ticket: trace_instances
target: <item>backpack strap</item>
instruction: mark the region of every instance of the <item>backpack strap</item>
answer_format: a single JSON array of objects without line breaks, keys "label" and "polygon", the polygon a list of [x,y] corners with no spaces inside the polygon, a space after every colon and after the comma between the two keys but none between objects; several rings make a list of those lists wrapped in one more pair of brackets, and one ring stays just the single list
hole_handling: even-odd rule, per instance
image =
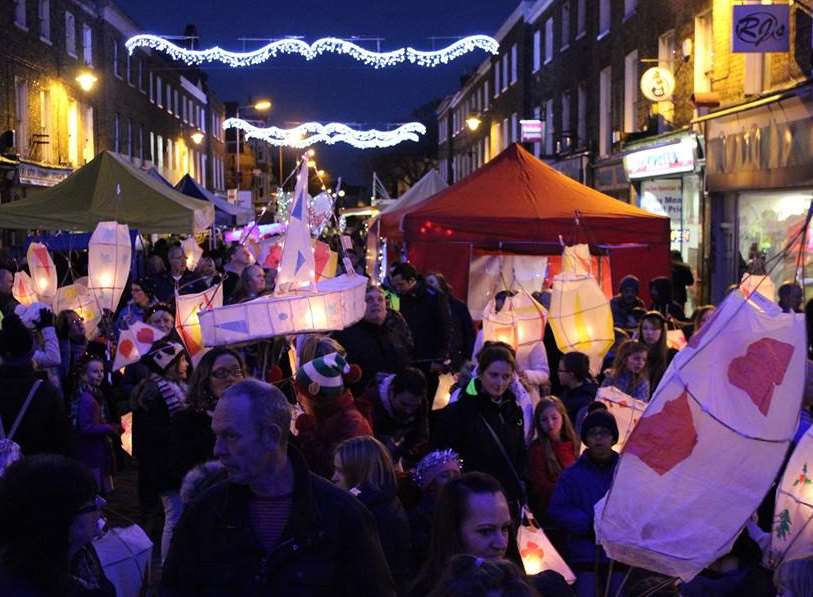
[{"label": "backpack strap", "polygon": [[36,392],[42,383],[42,380],[37,379],[32,386],[21,409],[14,422],[8,435],[6,435],[1,418],[0,419],[0,439],[5,439],[12,440],[28,409],[33,398]]}]

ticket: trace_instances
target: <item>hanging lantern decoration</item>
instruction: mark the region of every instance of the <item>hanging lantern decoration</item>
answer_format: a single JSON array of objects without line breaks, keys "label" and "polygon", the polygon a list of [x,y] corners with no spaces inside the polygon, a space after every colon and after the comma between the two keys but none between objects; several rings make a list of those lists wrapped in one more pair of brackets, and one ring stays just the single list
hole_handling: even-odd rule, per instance
[{"label": "hanging lantern decoration", "polygon": [[47,247],[41,243],[30,243],[27,253],[27,259],[33,285],[40,301],[52,305],[57,291],[57,274],[55,265]]},{"label": "hanging lantern decoration", "polygon": [[756,291],[766,298],[772,301],[776,301],[776,289],[774,284],[770,277],[766,275],[756,275],[745,273],[740,284],[740,288],[746,298],[749,298],[752,293]]},{"label": "hanging lantern decoration", "polygon": [[487,305],[483,317],[483,335],[485,341],[499,341],[504,342],[512,346],[516,352],[526,348],[529,349],[539,342],[543,340],[546,321],[546,312],[543,306],[539,303],[524,289],[520,289],[513,297],[507,297],[500,311],[496,311],[495,299],[491,299]]},{"label": "hanging lantern decoration", "polygon": [[543,530],[527,506],[523,506],[519,526],[517,532],[517,545],[525,572],[530,576],[535,575],[547,570],[552,570],[560,574],[568,584],[573,584],[576,580],[575,575],[547,537]]},{"label": "hanging lantern decoration", "polygon": [[64,310],[72,310],[84,320],[85,334],[88,339],[93,339],[96,335],[98,324],[101,318],[101,314],[94,297],[88,288],[88,277],[83,277],[74,281],[74,284],[58,288],[53,305],[53,311],[57,314]]},{"label": "hanging lantern decoration", "polygon": [[595,375],[599,373],[604,356],[614,343],[613,320],[609,302],[594,278],[590,275],[565,272],[554,276],[549,317],[557,345],[563,353],[575,351],[581,352],[589,356],[591,372]]},{"label": "hanging lantern decoration", "polygon": [[577,244],[579,245],[567,246],[563,249],[562,262],[562,272],[581,274],[591,274],[591,266],[592,262],[588,244]]},{"label": "hanging lantern decoration", "polygon": [[199,261],[203,254],[203,251],[194,237],[187,237],[181,244],[185,257],[186,268],[190,271],[194,271]]},{"label": "hanging lantern decoration", "polygon": [[596,397],[596,401],[603,403],[615,418],[619,432],[619,440],[612,448],[617,452],[621,452],[635,427],[646,409],[647,403],[630,396],[613,386],[599,388]]},{"label": "hanging lantern decoration", "polygon": [[88,286],[96,300],[100,311],[105,309],[115,312],[124,289],[131,269],[131,247],[128,226],[114,222],[100,222],[97,226],[89,241]]},{"label": "hanging lantern decoration", "polygon": [[12,290],[12,294],[15,300],[22,305],[29,306],[39,300],[31,278],[25,271],[18,271],[14,275]]},{"label": "hanging lantern decoration", "polygon": [[223,293],[222,284],[218,284],[203,292],[183,295],[176,293],[176,316],[175,327],[183,342],[192,360],[193,365],[197,365],[198,361],[207,351],[204,345],[199,316],[199,312],[223,306]]}]

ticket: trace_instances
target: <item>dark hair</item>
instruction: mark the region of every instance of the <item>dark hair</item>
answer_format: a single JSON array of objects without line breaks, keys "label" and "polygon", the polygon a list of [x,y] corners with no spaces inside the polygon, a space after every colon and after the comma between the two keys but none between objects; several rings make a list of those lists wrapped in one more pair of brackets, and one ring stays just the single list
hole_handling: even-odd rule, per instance
[{"label": "dark hair", "polygon": [[438,272],[431,272],[426,274],[425,278],[431,276],[435,277],[442,292],[447,295],[452,295],[452,288],[446,279],[444,275]]},{"label": "dark hair", "polygon": [[[639,320],[638,333],[639,341],[643,343],[647,348],[647,368],[650,373],[650,380],[660,379],[667,366],[668,355],[667,338],[667,323],[665,318],[660,312],[654,311],[649,311]],[[646,320],[659,326],[661,330],[660,338],[656,344],[650,346],[643,340],[643,325]],[[653,384],[652,391],[655,389]]]},{"label": "dark hair", "polygon": [[407,367],[396,373],[391,386],[394,394],[398,394],[404,392],[408,392],[416,396],[425,397],[427,387],[425,375],[418,369],[411,367]]},{"label": "dark hair", "polygon": [[204,411],[212,406],[213,397],[209,383],[209,379],[216,360],[223,355],[230,355],[236,359],[245,377],[247,377],[246,365],[241,355],[230,347],[214,347],[204,355],[193,370],[188,383],[187,397],[191,410]]},{"label": "dark hair", "polygon": [[405,280],[412,280],[417,279],[418,275],[417,271],[411,264],[402,262],[394,265],[390,272],[391,278],[397,275],[402,277]]},{"label": "dark hair", "polygon": [[5,359],[12,359],[31,358],[33,355],[34,345],[33,336],[31,332],[17,315],[12,313],[6,316],[2,321],[2,327],[0,327],[0,355]]},{"label": "dark hair", "polygon": [[602,410],[607,411],[609,410],[606,404],[598,400],[594,400],[587,405],[586,410],[587,414],[591,413],[598,410]]},{"label": "dark hair", "polygon": [[526,581],[524,573],[517,565],[507,559],[485,560],[466,554],[460,554],[451,558],[442,576],[429,597],[489,597],[495,595],[502,597],[538,597],[539,593]]},{"label": "dark hair", "polygon": [[175,310],[170,304],[166,303],[159,302],[151,306],[146,309],[144,317],[144,321],[147,322],[150,318],[154,314],[159,311],[163,311],[175,316]]},{"label": "dark hair", "polygon": [[[612,377],[617,380],[620,375],[625,371],[626,362],[629,356],[641,352],[648,352],[648,347],[644,343],[634,340],[626,340],[619,346],[613,361],[612,370]],[[630,388],[635,388],[640,382],[640,380],[647,378],[649,367],[649,362],[647,359],[647,364],[638,375],[634,376],[630,383]]]},{"label": "dark hair", "polygon": [[[241,302],[250,298],[255,298],[250,296],[248,286],[250,282],[249,277],[249,272],[255,267],[260,269],[265,276],[265,271],[260,264],[255,263],[245,267],[240,274],[239,279],[234,292],[233,302]],[[263,293],[264,289],[260,289],[258,296]]]},{"label": "dark hair", "polygon": [[713,311],[716,309],[715,305],[703,305],[696,308],[692,315],[693,332],[696,332],[698,328],[698,325],[705,315],[705,314]]},{"label": "dark hair", "polygon": [[463,552],[464,548],[460,531],[464,521],[469,513],[469,498],[473,495],[491,494],[500,493],[505,496],[502,486],[493,476],[479,472],[470,472],[448,482],[443,487],[438,495],[434,513],[428,556],[415,584],[416,587],[431,587],[441,575],[450,559],[454,556]]},{"label": "dark hair", "polygon": [[586,354],[576,351],[572,351],[563,355],[560,362],[563,364],[565,369],[575,377],[580,383],[591,379],[589,358]]},{"label": "dark hair", "polygon": [[93,499],[97,492],[96,483],[90,471],[79,462],[57,455],[37,455],[24,458],[8,467],[0,481],[0,562],[8,572],[50,593],[62,595],[69,576],[70,527],[82,506]]},{"label": "dark hair", "polygon": [[481,374],[492,364],[499,361],[506,362],[516,371],[516,361],[514,349],[506,343],[502,342],[496,342],[486,341],[477,356],[478,370]]},{"label": "dark hair", "polygon": [[68,309],[63,309],[55,316],[55,330],[58,337],[63,340],[68,338],[70,334],[70,324],[67,318],[71,315],[75,315],[76,317],[80,317],[76,311]]}]

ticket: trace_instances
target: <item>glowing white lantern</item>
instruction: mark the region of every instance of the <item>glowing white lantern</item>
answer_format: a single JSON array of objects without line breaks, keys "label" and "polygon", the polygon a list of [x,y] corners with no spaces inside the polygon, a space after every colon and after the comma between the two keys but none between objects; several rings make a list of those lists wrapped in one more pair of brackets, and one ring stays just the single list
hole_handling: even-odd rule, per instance
[{"label": "glowing white lantern", "polygon": [[616,451],[621,453],[629,437],[646,409],[647,403],[632,397],[612,386],[598,389],[596,400],[604,404],[608,410],[615,418],[619,432],[619,441],[612,447]]},{"label": "glowing white lantern", "polygon": [[55,265],[47,247],[43,244],[39,243],[30,243],[27,253],[28,265],[34,288],[41,302],[52,304],[54,300],[57,290],[57,274]]},{"label": "glowing white lantern", "polygon": [[72,310],[84,320],[85,334],[89,340],[96,336],[97,328],[101,315],[94,297],[87,286],[87,277],[76,279],[74,284],[58,288],[53,305],[53,309],[56,314],[64,310]]},{"label": "glowing white lantern", "polygon": [[28,306],[38,301],[38,297],[32,280],[26,272],[21,271],[14,274],[12,290],[12,295],[17,302],[23,305]]},{"label": "glowing white lantern", "polygon": [[185,257],[186,267],[189,271],[194,271],[203,253],[203,251],[198,244],[194,237],[187,237],[181,244]]},{"label": "glowing white lantern", "polygon": [[549,320],[559,349],[565,353],[577,350],[589,356],[591,373],[595,374],[599,372],[603,358],[614,343],[613,320],[609,302],[594,278],[590,275],[564,272],[554,277],[549,315]]},{"label": "glowing white lantern", "polygon": [[576,273],[581,274],[591,274],[591,258],[588,244],[577,244],[579,245],[567,246],[563,249],[562,262],[562,272]]},{"label": "glowing white lantern", "polygon": [[534,575],[546,570],[553,570],[562,575],[567,583],[573,584],[577,578],[549,540],[540,526],[526,506],[522,506],[521,525],[517,529],[517,544],[525,571],[527,575]]},{"label": "glowing white lantern", "polygon": [[91,237],[89,244],[89,282],[88,286],[97,302],[99,310],[107,309],[114,312],[117,307],[128,278],[131,267],[131,247],[128,226],[114,222],[100,222]]},{"label": "glowing white lantern", "polygon": [[223,303],[223,292],[221,283],[201,293],[189,294],[176,294],[176,316],[175,327],[195,365],[206,352],[203,341],[199,317],[199,312],[209,309],[221,307]]},{"label": "glowing white lantern", "polygon": [[546,313],[544,307],[539,303],[527,292],[521,289],[515,296],[506,298],[501,310],[497,312],[494,298],[488,303],[483,315],[483,336],[485,341],[501,341],[510,345],[517,351],[526,347],[530,348],[537,343],[543,340],[546,321]]},{"label": "glowing white lantern", "polygon": [[770,277],[766,275],[754,275],[745,273],[741,281],[740,288],[747,299],[755,291],[772,301],[776,301],[776,289],[774,284]]}]

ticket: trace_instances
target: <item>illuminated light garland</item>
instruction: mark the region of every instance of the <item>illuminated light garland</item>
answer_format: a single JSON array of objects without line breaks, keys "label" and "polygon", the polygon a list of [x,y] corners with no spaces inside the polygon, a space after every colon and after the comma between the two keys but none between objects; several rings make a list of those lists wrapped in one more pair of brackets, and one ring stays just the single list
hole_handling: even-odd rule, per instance
[{"label": "illuminated light garland", "polygon": [[317,143],[325,143],[330,145],[343,142],[360,149],[391,147],[405,141],[419,142],[419,136],[426,133],[426,127],[418,122],[406,123],[391,131],[382,131],[375,129],[360,131],[340,123],[323,124],[314,122],[305,123],[291,129],[281,129],[277,127],[260,128],[243,119],[229,118],[223,122],[223,129],[235,128],[245,132],[246,138],[262,140],[272,145],[304,148]]},{"label": "illuminated light garland", "polygon": [[500,43],[492,37],[484,35],[467,36],[442,49],[434,51],[422,51],[409,47],[387,52],[373,52],[349,41],[331,37],[318,39],[311,44],[297,39],[284,39],[271,42],[259,49],[249,52],[235,52],[226,50],[218,46],[204,50],[190,50],[177,45],[162,37],[150,34],[139,34],[128,39],[124,44],[131,55],[136,48],[147,48],[166,53],[172,59],[182,61],[189,65],[200,65],[207,62],[221,62],[235,68],[256,65],[283,54],[299,54],[307,60],[311,60],[326,52],[349,56],[373,68],[383,68],[393,66],[407,61],[419,66],[432,67],[447,63],[467,53],[479,49],[497,55]]}]

